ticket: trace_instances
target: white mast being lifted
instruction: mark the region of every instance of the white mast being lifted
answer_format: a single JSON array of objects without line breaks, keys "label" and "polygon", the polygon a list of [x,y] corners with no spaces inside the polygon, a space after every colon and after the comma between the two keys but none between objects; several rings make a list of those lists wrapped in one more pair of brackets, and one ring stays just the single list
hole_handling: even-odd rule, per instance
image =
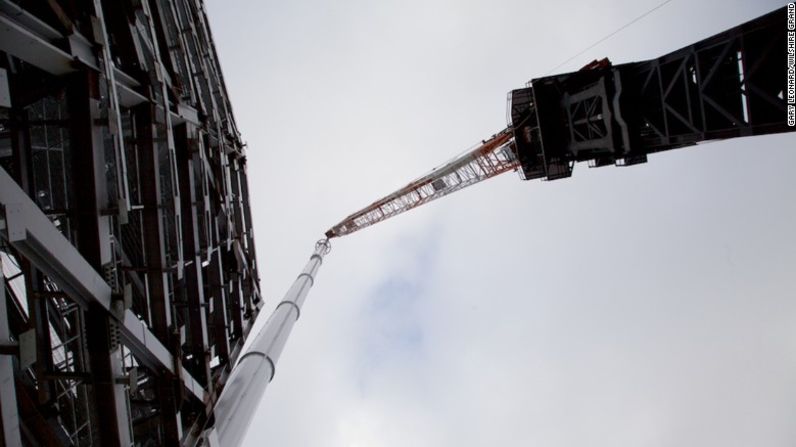
[{"label": "white mast being lifted", "polygon": [[329,238],[348,234],[501,173],[517,169],[519,164],[511,146],[513,141],[511,128],[507,128],[466,153],[435,169],[431,173],[412,182],[402,189],[378,201],[366,208],[350,216],[327,232],[327,238],[317,242],[314,251],[307,264],[264,325],[256,335],[250,347],[241,357],[232,371],[213,409],[213,415],[203,436],[204,444],[210,447],[230,447],[239,445],[245,435],[267,386],[275,375],[275,366],[293,327],[300,315],[301,309],[324,257],[330,250]]},{"label": "white mast being lifted", "polygon": [[317,242],[314,251],[305,267],[254,339],[250,347],[241,357],[233,369],[213,409],[214,425],[204,433],[205,443],[211,447],[230,447],[239,445],[245,435],[267,386],[274,377],[276,364],[294,324],[299,318],[301,309],[309,290],[313,286],[315,277],[325,255],[329,253],[331,247],[327,238]]}]

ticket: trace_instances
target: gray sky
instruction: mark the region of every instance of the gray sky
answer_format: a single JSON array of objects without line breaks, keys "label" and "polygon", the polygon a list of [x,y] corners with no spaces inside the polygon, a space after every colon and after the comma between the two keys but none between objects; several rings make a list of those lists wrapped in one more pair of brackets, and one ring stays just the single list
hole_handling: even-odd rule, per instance
[{"label": "gray sky", "polygon": [[[511,172],[351,236],[335,240],[248,434],[246,446],[434,446],[535,445],[548,447],[591,446],[792,446],[796,444],[796,219],[795,134],[723,141],[652,156],[647,164],[624,169],[577,166],[572,178],[553,182],[522,182]],[[506,95],[655,5],[657,1],[532,2],[528,1],[207,1],[207,8],[239,127],[248,143],[249,176],[266,316],[305,264],[314,243],[328,227],[505,126]],[[559,70],[567,72],[604,55],[616,63],[653,58],[768,12],[782,3],[770,1],[675,1]]]}]

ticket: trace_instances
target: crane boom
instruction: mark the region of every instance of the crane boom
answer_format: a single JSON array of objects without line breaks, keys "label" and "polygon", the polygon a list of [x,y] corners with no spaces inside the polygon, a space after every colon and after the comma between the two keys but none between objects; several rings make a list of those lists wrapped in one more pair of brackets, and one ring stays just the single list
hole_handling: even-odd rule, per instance
[{"label": "crane boom", "polygon": [[378,200],[366,207],[352,214],[326,232],[326,237],[331,238],[346,235],[367,227],[474,184],[508,171],[516,171],[520,166],[513,143],[513,133],[511,128],[506,128],[484,141],[473,149],[458,156],[398,190]]},{"label": "crane boom", "polygon": [[327,231],[326,236],[332,238],[349,234],[506,171],[517,170],[523,180],[538,179],[555,180],[571,176],[575,163],[587,161],[590,167],[629,166],[646,162],[649,154],[693,145],[705,141],[792,131],[796,130],[796,103],[786,103],[786,28],[787,8],[783,7],[750,21],[655,59],[614,65],[607,59],[591,62],[578,71],[532,79],[525,88],[513,90],[509,95],[509,126],[475,148],[351,215]]}]

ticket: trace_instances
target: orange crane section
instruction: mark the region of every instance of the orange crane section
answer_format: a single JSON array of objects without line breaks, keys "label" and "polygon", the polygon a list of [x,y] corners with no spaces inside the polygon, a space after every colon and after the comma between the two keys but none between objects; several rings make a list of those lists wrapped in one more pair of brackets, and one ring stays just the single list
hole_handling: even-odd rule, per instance
[{"label": "orange crane section", "polygon": [[347,235],[474,184],[508,171],[517,171],[519,164],[513,142],[513,130],[509,127],[499,132],[473,149],[434,169],[428,174],[417,179],[400,189],[378,200],[366,207],[350,215],[327,231],[325,236],[332,238]]}]

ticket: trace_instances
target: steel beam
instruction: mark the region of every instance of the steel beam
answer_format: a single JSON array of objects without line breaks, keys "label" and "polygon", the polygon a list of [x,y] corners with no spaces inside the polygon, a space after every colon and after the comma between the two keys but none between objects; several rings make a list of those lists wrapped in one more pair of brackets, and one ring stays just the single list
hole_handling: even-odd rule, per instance
[{"label": "steel beam", "polygon": [[132,434],[130,430],[130,416],[128,404],[127,387],[116,380],[123,378],[125,374],[122,361],[121,350],[115,335],[117,328],[116,323],[110,319],[101,307],[94,305],[86,312],[86,330],[87,338],[86,342],[89,353],[91,372],[100,438],[102,445],[115,446],[129,446],[132,441]]},{"label": "steel beam", "polygon": [[172,304],[169,299],[168,288],[168,276],[165,247],[164,223],[161,180],[162,176],[158,153],[158,148],[157,135],[154,106],[149,102],[135,108],[136,138],[136,146],[143,171],[151,174],[150,178],[141,184],[141,195],[143,206],[142,214],[143,224],[144,252],[147,274],[146,272],[153,332],[165,343],[168,339],[172,319],[171,310]]},{"label": "steel beam", "polygon": [[0,205],[5,210],[6,230],[1,236],[55,282],[73,299],[86,308],[92,305],[101,307],[106,315],[118,322],[121,340],[146,366],[155,371],[165,371],[183,378],[185,388],[201,401],[205,399],[205,392],[195,379],[187,372],[175,367],[174,359],[166,348],[141,320],[130,310],[121,311],[119,307],[113,304],[112,290],[105,281],[51,222],[32,200],[25,194],[4,169],[0,168]]},{"label": "steel beam", "polygon": [[230,360],[230,351],[229,334],[230,330],[229,321],[230,321],[228,308],[229,302],[227,288],[223,285],[222,259],[221,250],[217,248],[210,250],[209,257],[209,263],[207,269],[208,282],[206,285],[213,303],[214,347],[221,363],[227,364]]},{"label": "steel beam", "polygon": [[[14,372],[13,359],[12,355],[0,353],[0,425],[2,429],[2,439],[4,447],[22,447],[21,441]],[[15,344],[16,342],[11,339],[5,291],[5,280],[2,274],[2,259],[0,259],[0,344]]]},{"label": "steel beam", "polygon": [[175,129],[175,141],[182,212],[182,226],[184,249],[184,255],[187,261],[184,276],[186,297],[188,306],[188,316],[187,320],[190,337],[190,346],[192,357],[193,370],[199,380],[208,385],[208,390],[212,392],[212,385],[210,369],[210,353],[207,314],[202,262],[199,237],[199,214],[201,210],[197,209],[199,203],[204,203],[204,197],[197,194],[198,182],[195,166],[200,164],[196,129],[192,124],[182,124]]},{"label": "steel beam", "polygon": [[5,15],[0,15],[0,50],[17,57],[52,74],[61,75],[74,71],[71,55],[48,42]]}]

